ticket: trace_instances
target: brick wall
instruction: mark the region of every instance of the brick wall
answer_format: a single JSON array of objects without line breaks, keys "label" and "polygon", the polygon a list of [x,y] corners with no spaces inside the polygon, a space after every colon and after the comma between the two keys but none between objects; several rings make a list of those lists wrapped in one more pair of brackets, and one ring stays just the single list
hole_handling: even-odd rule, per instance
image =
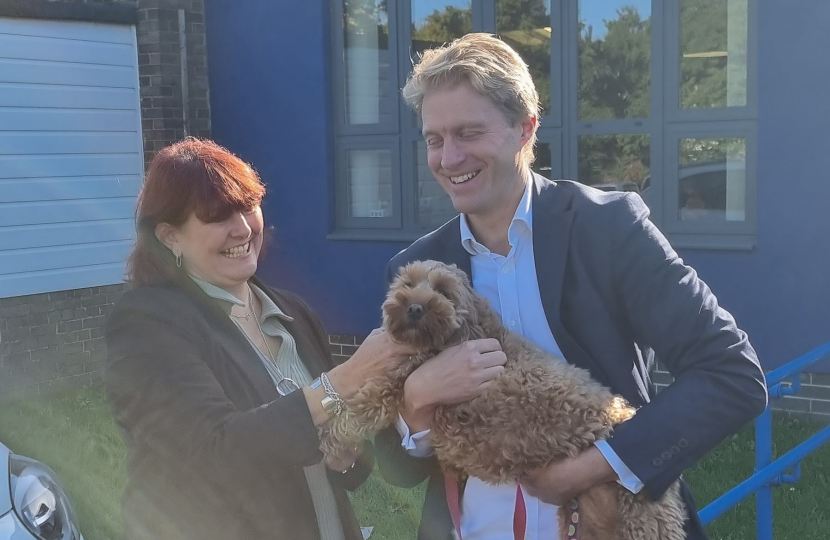
[{"label": "brick wall", "polygon": [[[204,0],[139,0],[138,5],[137,42],[145,160],[148,164],[157,151],[185,136],[210,137],[210,117],[206,43],[204,21]],[[184,9],[187,64],[188,123],[184,122],[184,102],[182,91],[181,63],[178,9]]]},{"label": "brick wall", "polygon": [[335,364],[339,364],[348,360],[365,338],[352,335],[346,335],[330,334],[329,337],[330,350],[333,356]]},{"label": "brick wall", "polygon": [[65,388],[86,386],[100,381],[105,354],[103,331],[105,320],[113,305],[123,292],[124,284],[0,299],[0,399],[13,399]]}]

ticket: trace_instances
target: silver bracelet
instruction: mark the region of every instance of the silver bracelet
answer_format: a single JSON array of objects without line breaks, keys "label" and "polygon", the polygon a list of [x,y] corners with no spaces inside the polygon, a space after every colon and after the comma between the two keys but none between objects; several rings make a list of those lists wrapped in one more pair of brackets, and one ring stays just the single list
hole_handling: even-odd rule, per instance
[{"label": "silver bracelet", "polygon": [[345,402],[334,388],[325,372],[320,374],[320,380],[327,396],[334,404],[334,417],[338,417],[343,411],[345,407]]}]

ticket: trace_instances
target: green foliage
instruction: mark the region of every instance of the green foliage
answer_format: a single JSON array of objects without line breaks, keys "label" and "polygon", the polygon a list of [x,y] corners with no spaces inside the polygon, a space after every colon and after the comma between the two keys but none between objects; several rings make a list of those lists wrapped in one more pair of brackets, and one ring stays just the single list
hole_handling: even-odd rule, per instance
[{"label": "green foliage", "polygon": [[496,5],[497,10],[496,17],[496,27],[499,32],[518,30],[535,30],[541,28],[550,27],[549,3],[542,0],[497,0]]},{"label": "green foliage", "polygon": [[447,6],[443,12],[436,10],[425,18],[424,22],[420,25],[412,24],[412,34],[413,47],[418,53],[427,49],[442,45],[471,32],[472,24],[472,13],[470,8],[461,9],[454,6]]},{"label": "green foliage", "polygon": [[650,94],[650,47],[651,23],[650,18],[643,20],[635,8],[629,6],[617,10],[617,19],[605,22],[605,36],[601,39],[593,39],[593,29],[580,22],[578,29],[579,72],[578,91],[578,115],[581,120],[599,120],[621,118],[643,118],[649,116]]},{"label": "green foliage", "polygon": [[683,167],[712,162],[725,162],[729,159],[738,160],[744,160],[746,152],[746,141],[742,138],[685,138],[680,140],[679,151],[680,166]]},{"label": "green foliage", "polygon": [[[730,83],[738,101],[729,105],[745,105],[746,36],[747,18],[746,0],[683,0],[680,7],[681,27],[681,50],[680,103],[683,108],[706,108],[727,106],[727,95]],[[727,77],[729,69],[737,69],[735,81],[729,82]]]},{"label": "green foliage", "polygon": [[[830,461],[830,445],[824,445],[802,462],[802,477],[799,482],[778,487],[773,490],[774,527],[773,535],[776,540],[825,540],[830,529],[830,483],[827,472]],[[754,463],[754,426],[748,426],[739,433],[729,438],[685,474],[686,479],[692,487],[700,509],[751,475]],[[750,497],[726,513],[708,527],[707,531],[713,540],[741,540],[755,538],[755,498]],[[802,442],[825,426],[816,423],[778,417],[773,420],[773,459],[779,457]]]},{"label": "green foliage", "polygon": [[[345,45],[348,48],[360,47],[386,49],[388,48],[388,21],[387,0],[344,0],[343,18]],[[374,25],[377,27],[377,41],[375,41],[375,30],[366,31]]]},{"label": "green foliage", "polygon": [[[634,6],[621,5],[613,20],[603,21],[604,28],[600,31],[579,21],[577,29],[578,73],[577,88],[578,118],[585,121],[649,117],[651,101],[651,18],[639,13]],[[745,74],[747,13],[745,0],[681,0],[681,18],[680,105],[686,108],[726,106],[729,87],[738,105],[745,97],[746,80],[740,74],[742,65]],[[552,97],[550,41],[550,2],[543,0],[497,0],[496,27],[500,37],[517,51],[527,64],[536,85],[543,114],[550,110]],[[582,136],[579,141],[578,180],[588,184],[631,182],[639,184],[650,174],[650,141],[648,135]],[[447,43],[471,31],[473,14],[467,2],[466,7],[447,5],[442,11],[436,10],[412,27],[413,53]],[[693,148],[688,146],[680,150],[686,162],[706,162],[734,152],[733,143],[722,147],[719,139],[711,139],[699,154],[682,153]],[[378,9],[385,10],[386,0],[345,0],[354,16],[377,17]],[[729,69],[738,70],[730,82],[727,76]],[[384,25],[380,34],[388,33]]]},{"label": "green foliage", "polygon": [[353,504],[359,523],[363,526],[370,526],[374,529],[370,540],[401,540],[406,539],[415,540],[424,498],[425,484],[413,489],[401,489],[390,485],[384,481],[376,470],[359,490],[351,494],[350,498]]},{"label": "green foliage", "polygon": [[[650,101],[651,63],[650,48],[651,18],[644,19],[633,6],[618,8],[616,20],[604,21],[605,31],[602,38],[594,39],[594,29],[580,22],[578,28],[578,115],[581,120],[603,120],[623,118],[645,118],[649,116]],[[646,135],[582,136],[578,142],[578,180],[589,185],[619,182],[633,182],[639,184],[648,176],[650,168],[650,138]]]},{"label": "green foliage", "polygon": [[551,98],[551,75],[550,71],[551,57],[551,44],[549,4],[542,0],[499,0],[496,4],[496,27],[500,37],[509,45],[518,52],[527,65],[536,86],[543,117],[550,108]]}]

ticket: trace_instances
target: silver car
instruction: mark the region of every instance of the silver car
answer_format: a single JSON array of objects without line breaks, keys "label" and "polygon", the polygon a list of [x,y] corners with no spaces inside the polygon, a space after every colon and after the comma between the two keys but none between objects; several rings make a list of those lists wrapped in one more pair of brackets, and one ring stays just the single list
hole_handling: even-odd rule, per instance
[{"label": "silver car", "polygon": [[0,540],[83,540],[68,498],[55,473],[43,463],[14,454],[0,442]]}]

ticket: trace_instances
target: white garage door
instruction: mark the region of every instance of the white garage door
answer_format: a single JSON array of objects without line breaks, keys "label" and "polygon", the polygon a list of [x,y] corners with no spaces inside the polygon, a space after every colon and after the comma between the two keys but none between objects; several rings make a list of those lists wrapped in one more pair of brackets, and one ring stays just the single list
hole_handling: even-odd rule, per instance
[{"label": "white garage door", "polygon": [[0,18],[0,298],[118,283],[123,281],[125,260],[134,239],[133,216],[143,174],[143,161],[135,32],[133,27],[91,23]]}]

